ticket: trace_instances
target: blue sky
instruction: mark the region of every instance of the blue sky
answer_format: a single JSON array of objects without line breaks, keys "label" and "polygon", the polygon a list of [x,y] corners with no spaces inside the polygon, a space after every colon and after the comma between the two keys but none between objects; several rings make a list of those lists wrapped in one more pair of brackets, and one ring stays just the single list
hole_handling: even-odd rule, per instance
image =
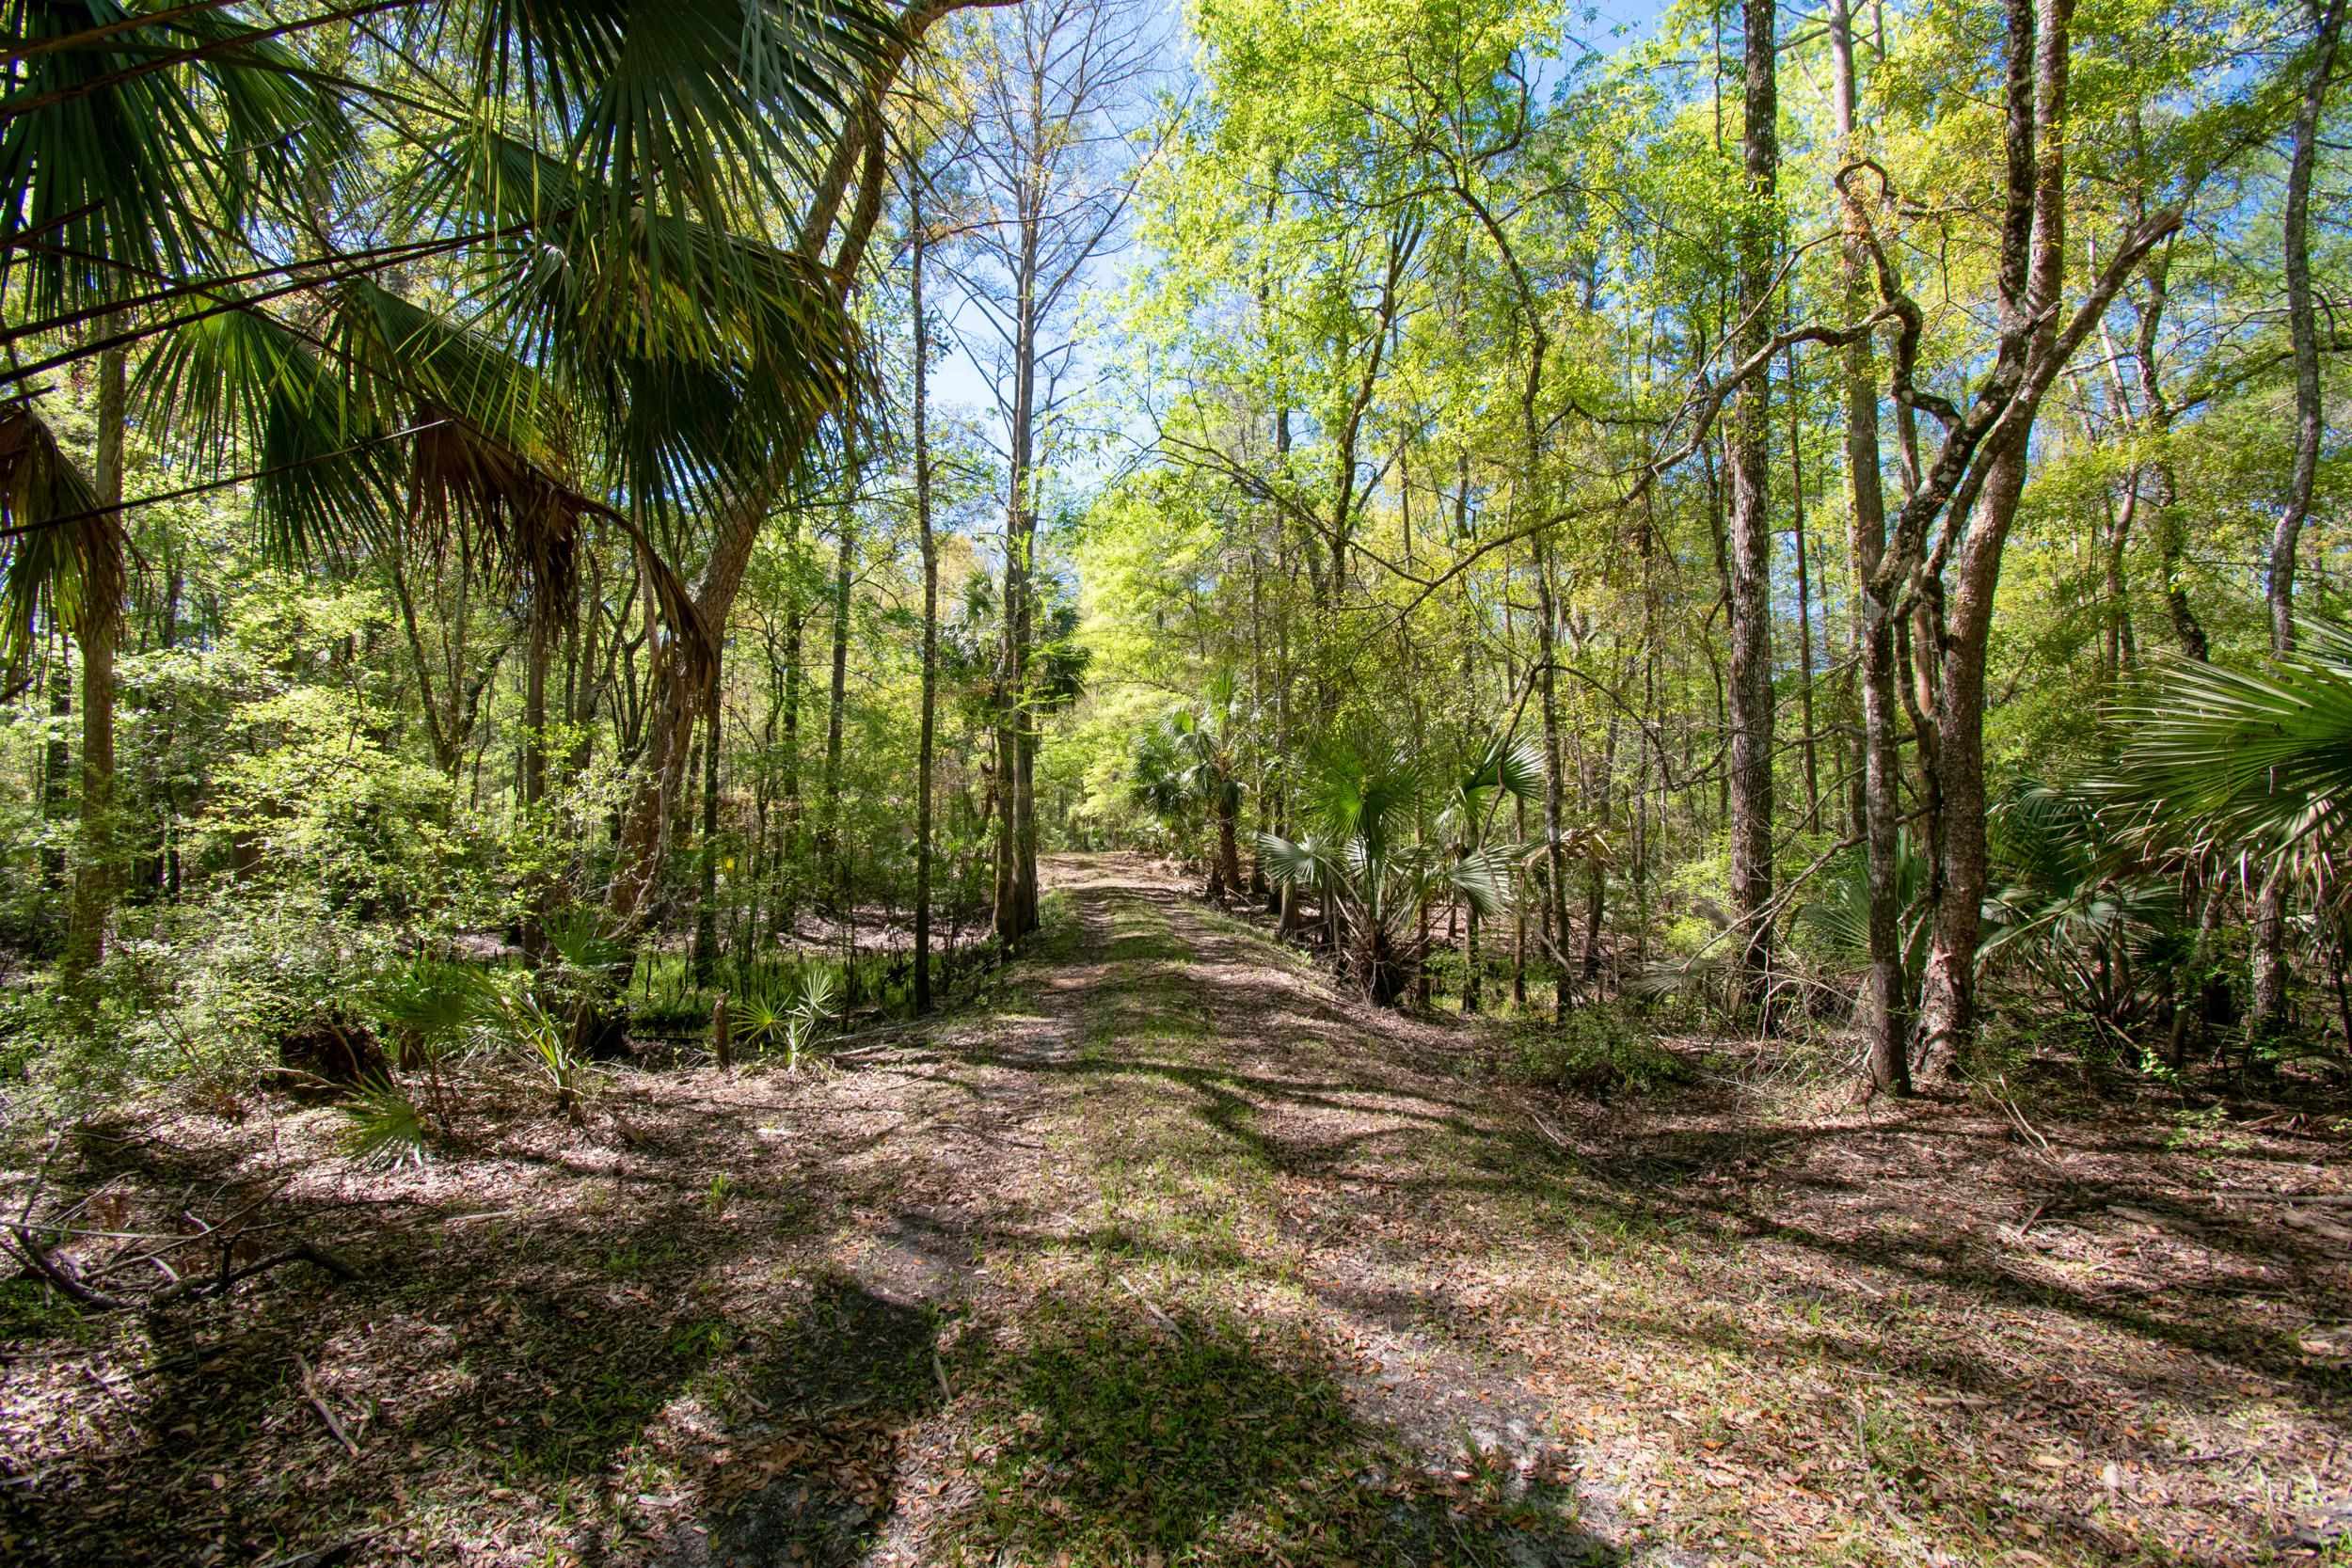
[{"label": "blue sky", "polygon": [[[951,291],[941,289],[940,307],[946,325],[955,327],[958,343],[933,363],[931,389],[935,418],[972,420],[1002,449],[1002,424],[996,414],[993,371],[984,363],[993,336],[977,319],[963,319],[974,308],[957,301]],[[1604,49],[1620,48],[1647,33],[1666,8],[1660,0],[1594,0],[1569,20],[1565,33],[1586,45]],[[1169,0],[1163,13],[1168,40],[1167,69],[1169,84],[1180,87],[1192,74],[1192,42],[1183,24],[1182,0]],[[1100,296],[1118,292],[1136,256],[1132,247],[1099,263],[1089,292]]]}]

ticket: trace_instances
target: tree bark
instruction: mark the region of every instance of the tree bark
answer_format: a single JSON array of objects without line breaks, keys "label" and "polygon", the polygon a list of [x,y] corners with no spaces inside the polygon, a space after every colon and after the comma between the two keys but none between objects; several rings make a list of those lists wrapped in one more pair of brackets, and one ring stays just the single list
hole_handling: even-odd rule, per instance
[{"label": "tree bark", "polygon": [[2294,580],[2299,535],[2312,508],[2324,426],[2319,352],[2310,256],[2310,203],[2319,141],[2320,122],[2344,23],[2345,0],[2328,0],[2315,10],[2315,35],[2310,71],[2296,113],[2283,220],[2284,273],[2295,372],[2296,446],[2288,501],[2277,520],[2269,551],[2267,595],[2274,654],[2283,655],[2295,649]]},{"label": "tree bark", "polygon": [[[1846,454],[1850,489],[1850,544],[1859,590],[1856,631],[1862,729],[1861,825],[1867,875],[1868,965],[1857,1003],[1857,1020],[1866,1036],[1866,1070],[1871,1087],[1901,1096],[1911,1093],[1909,1064],[1910,1001],[1901,948],[1899,886],[1900,761],[1892,602],[1876,584],[1886,543],[1874,346],[1869,336],[1859,336],[1843,349]],[[1851,14],[1847,0],[1832,0],[1830,36],[1835,70],[1834,108],[1842,158],[1851,160],[1861,150],[1855,127],[1858,97]],[[1858,213],[1846,213],[1840,273],[1850,311],[1864,304],[1868,253]]]},{"label": "tree bark", "polygon": [[912,987],[913,1010],[918,1017],[931,1010],[930,941],[933,816],[933,784],[938,635],[938,556],[932,518],[931,470],[928,426],[928,322],[924,293],[924,268],[929,237],[921,201],[922,170],[916,169],[910,180],[910,307],[914,351],[912,405],[915,513],[923,573],[923,621],[918,735],[915,867]]},{"label": "tree bark", "polygon": [[832,607],[831,676],[826,745],[821,781],[819,860],[831,879],[836,911],[845,914],[849,871],[841,808],[841,775],[844,757],[846,687],[851,594],[857,543],[857,527],[853,511],[845,507],[840,519]]},{"label": "tree bark", "polygon": [[[1772,672],[1769,372],[1761,367],[1735,393],[1726,430],[1725,466],[1730,484],[1730,665],[1728,689],[1731,895],[1739,926],[1739,993],[1753,1006],[1767,996],[1772,941],[1774,712]],[[1771,304],[1778,249],[1775,21],[1777,0],[1745,0],[1743,165],[1749,208],[1741,219],[1735,342],[1743,363],[1766,351],[1773,335]]]},{"label": "tree bark", "polygon": [[[2151,500],[2169,621],[2176,645],[2183,656],[2201,662],[2209,657],[2209,639],[2190,601],[2183,576],[2184,527],[2178,505],[2178,475],[2168,446],[2173,412],[2163,386],[2156,358],[2157,341],[2169,299],[2169,252],[2153,256],[2145,272],[2151,298],[2141,315],[2136,341],[2136,359],[2144,405],[2144,429],[2154,448],[2149,466],[2153,482]],[[2116,628],[2117,660],[2120,669],[2128,622]],[[2115,553],[2122,554],[2120,531]]]},{"label": "tree bark", "polygon": [[[2344,22],[2344,0],[2329,0],[2316,12],[2312,61],[2296,115],[2284,215],[2284,267],[2296,389],[2296,449],[2288,499],[2276,523],[2269,551],[2267,594],[2273,656],[2284,658],[2296,646],[2294,580],[2300,533],[2312,509],[2324,420],[2314,303],[2310,270],[2310,203],[2321,116]],[[2285,955],[2285,877],[2275,873],[2264,879],[2256,902],[2249,1028],[2253,1039],[2276,1038],[2289,1028],[2291,973]]]},{"label": "tree bark", "polygon": [[[63,965],[69,992],[85,1001],[90,977],[103,959],[116,879],[114,831],[115,742],[115,658],[121,629],[127,544],[119,513],[108,513],[79,524],[81,579],[75,628],[81,651],[82,738],[78,846],[72,907]],[[101,506],[119,506],[123,497],[127,349],[115,347],[100,356],[95,488]]]},{"label": "tree bark", "polygon": [[[1988,444],[1944,613],[1934,689],[1935,780],[1942,832],[1933,936],[1922,993],[1922,1023],[1928,1059],[1941,1069],[1971,1040],[1976,1023],[1976,966],[1989,878],[1983,741],[1986,659],[2002,554],[2027,481],[2033,415],[2058,356],[2057,318],[2064,267],[2064,179],[2069,53],[2074,0],[2010,1],[2011,71],[2010,164],[2011,198],[2002,273],[2002,325],[2026,344],[2029,361],[2047,372],[2021,391]],[[2019,123],[2014,53],[2030,52],[2029,114]],[[2023,214],[2014,200],[2021,164],[2030,172]]]},{"label": "tree bark", "polygon": [[1803,722],[1802,753],[1806,793],[1806,832],[1819,832],[1820,807],[1809,559],[1805,512],[1805,486],[1802,450],[1802,401],[1795,347],[1792,343],[1787,352],[1791,525],[1799,614],[1799,667],[1801,711]]},{"label": "tree bark", "polygon": [[[642,927],[667,852],[666,826],[683,784],[693,718],[706,693],[681,659],[658,650],[652,678],[644,748],[630,801],[624,812],[612,879],[608,892],[608,922],[624,936]],[[865,85],[864,97],[829,164],[802,230],[802,253],[815,259],[829,240],[851,169],[862,169],[866,188],[827,269],[836,293],[847,297],[870,235],[882,165],[875,116],[885,93],[930,25],[957,9],[1006,0],[927,0],[902,13],[899,40],[878,56]],[[728,502],[716,525],[709,559],[691,594],[695,616],[722,635],[758,534],[802,452],[779,452],[767,480]]]},{"label": "tree bark", "polygon": [[1539,531],[1531,542],[1538,593],[1537,657],[1539,661],[1538,693],[1546,777],[1543,820],[1547,874],[1545,891],[1546,927],[1556,978],[1552,1010],[1554,1023],[1564,1022],[1571,985],[1566,950],[1565,847],[1563,838],[1564,789],[1560,726],[1556,695],[1556,610],[1547,540]]},{"label": "tree bark", "polygon": [[723,641],[713,662],[708,697],[698,851],[700,882],[693,946],[693,978],[697,985],[709,985],[715,971],[718,945],[717,895],[720,768],[723,740]]}]

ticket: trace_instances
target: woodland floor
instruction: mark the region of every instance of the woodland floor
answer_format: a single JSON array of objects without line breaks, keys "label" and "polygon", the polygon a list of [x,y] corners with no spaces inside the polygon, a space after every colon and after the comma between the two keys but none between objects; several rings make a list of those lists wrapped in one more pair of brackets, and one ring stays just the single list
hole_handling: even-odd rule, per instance
[{"label": "woodland floor", "polygon": [[80,1223],[133,1232],[172,1228],[176,1209],[263,1200],[250,1218],[333,1247],[363,1271],[347,1285],[290,1264],[212,1304],[141,1318],[79,1318],[22,1281],[0,1289],[0,1561],[29,1564],[1083,1564],[2312,1563],[2352,1518],[2352,1207],[2219,1199],[2217,1188],[2344,1193],[2352,1118],[2238,1102],[2208,1112],[2037,1086],[2027,1125],[1980,1098],[1854,1108],[1837,1089],[1744,1085],[1719,1056],[1695,1088],[1615,1105],[1502,1086],[1484,1027],[1377,1014],[1339,996],[1303,961],[1127,858],[1058,862],[1048,932],[1034,954],[942,1022],[800,1075],[772,1067],[616,1073],[578,1128],[522,1097],[471,1116],[426,1168],[372,1173],[335,1153],[333,1110],[250,1109],[241,1120],[157,1112],[83,1137],[50,1190],[99,1196]]}]

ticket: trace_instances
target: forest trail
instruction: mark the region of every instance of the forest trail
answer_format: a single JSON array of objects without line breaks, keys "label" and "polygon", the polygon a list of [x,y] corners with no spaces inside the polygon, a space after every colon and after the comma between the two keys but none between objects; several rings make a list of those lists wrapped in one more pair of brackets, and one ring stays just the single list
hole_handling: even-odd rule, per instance
[{"label": "forest trail", "polygon": [[[1006,1003],[944,1025],[929,1043],[834,1081],[825,1113],[847,1123],[832,1170],[850,1192],[890,1195],[890,1204],[843,1216],[872,1242],[844,1274],[887,1306],[1057,1337],[1055,1457],[1134,1487],[1041,1499],[1032,1546],[1064,1538],[1057,1518],[1093,1546],[1080,1560],[1147,1561],[1199,1548],[1245,1559],[1275,1548],[1292,1524],[1308,1525],[1323,1560],[1525,1563],[1679,1563],[1680,1554],[1641,1546],[1555,1410],[1517,1376],[1511,1358],[1448,1331],[1450,1276],[1503,1240],[1453,1196],[1512,1184],[1544,1153],[1528,1118],[1462,1083],[1457,1035],[1341,1000],[1301,958],[1204,905],[1142,857],[1105,854],[1048,863],[1056,917]],[[880,1560],[933,1561],[951,1555],[966,1487],[903,1484]],[[1335,1506],[1317,1499],[1326,1489],[1360,1494]],[[907,1502],[946,1495],[946,1510]]]},{"label": "forest trail", "polygon": [[1375,1010],[1138,857],[1054,861],[1043,932],[938,1021],[849,1043],[824,1066],[670,1067],[615,1071],[573,1123],[511,1070],[485,1069],[426,1164],[387,1171],[351,1159],[334,1106],[148,1110],[83,1134],[59,1180],[109,1228],[154,1229],[192,1198],[336,1250],[358,1278],[283,1268],[235,1296],[155,1316],[48,1317],[20,1290],[0,1351],[0,1560],[40,1568],[188,1562],[606,1568],[1171,1568],[1285,1562],[1330,1568],[1991,1564],[2235,1565],[2351,1519],[2343,1213],[2274,1202],[2218,1211],[2213,1189],[2325,1185],[2344,1130],[2286,1117],[2230,1128],[2087,1097],[2061,1114],[2044,1085],[2030,1137],[1975,1098],[1870,1107],[1740,1069],[1739,1042],[1675,1041],[1698,1079],[1631,1104],[1514,1086],[1494,1069],[1508,1026]]}]

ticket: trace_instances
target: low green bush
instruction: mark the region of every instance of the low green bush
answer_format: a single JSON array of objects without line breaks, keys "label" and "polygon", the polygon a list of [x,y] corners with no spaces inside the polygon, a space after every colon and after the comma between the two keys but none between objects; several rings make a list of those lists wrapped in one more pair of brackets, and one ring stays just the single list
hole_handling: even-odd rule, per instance
[{"label": "low green bush", "polygon": [[1662,1046],[1643,1016],[1617,1003],[1596,1003],[1572,1009],[1559,1024],[1532,1022],[1515,1026],[1507,1035],[1501,1064],[1502,1075],[1510,1080],[1589,1094],[1640,1093],[1689,1079],[1689,1066]]}]

